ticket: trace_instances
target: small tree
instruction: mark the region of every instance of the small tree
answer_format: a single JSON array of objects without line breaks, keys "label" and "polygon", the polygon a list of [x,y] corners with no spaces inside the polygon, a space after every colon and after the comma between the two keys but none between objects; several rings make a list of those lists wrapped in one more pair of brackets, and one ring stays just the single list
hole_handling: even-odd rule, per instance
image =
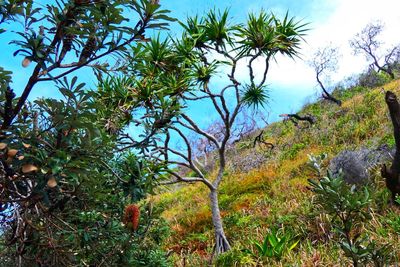
[{"label": "small tree", "polygon": [[385,266],[391,263],[392,259],[391,251],[394,250],[389,245],[379,244],[375,241],[371,241],[368,235],[363,229],[364,223],[371,219],[370,210],[371,201],[370,190],[368,187],[359,188],[346,184],[342,177],[334,177],[328,172],[327,176],[317,181],[313,180],[309,180],[311,189],[315,194],[314,202],[319,214],[323,212],[329,215],[333,227],[337,235],[340,246],[346,256],[351,259],[354,267],[371,263],[376,267]]},{"label": "small tree", "polygon": [[310,188],[314,194],[313,202],[317,214],[323,212],[328,215],[332,226],[337,235],[339,244],[346,256],[352,260],[353,266],[366,265],[372,263],[378,267],[388,265],[393,259],[393,248],[388,244],[380,244],[373,240],[371,241],[368,235],[364,230],[365,223],[372,218],[372,199],[370,194],[371,190],[368,185],[359,186],[347,184],[344,180],[342,173],[334,177],[329,170],[324,178],[321,176],[325,170],[322,166],[327,156],[325,153],[318,156],[309,155],[310,165],[317,173],[321,177],[317,180],[309,179]]},{"label": "small tree", "polygon": [[316,79],[319,85],[323,92],[321,96],[325,99],[333,102],[340,106],[341,105],[341,101],[332,96],[324,85],[323,78],[331,73],[336,71],[337,69],[339,55],[339,51],[337,47],[328,46],[326,47],[320,48],[313,54],[312,58],[308,63],[314,70],[316,75]]},{"label": "small tree", "polygon": [[[265,83],[271,60],[279,53],[291,57],[296,57],[305,27],[287,15],[281,20],[272,14],[261,11],[259,15],[250,14],[246,25],[232,25],[228,20],[228,12],[210,11],[204,18],[192,17],[182,24],[184,31],[181,39],[161,41],[154,39],[143,48],[140,64],[133,66],[132,70],[137,80],[133,87],[143,97],[145,110],[142,121],[148,134],[158,132],[159,140],[152,143],[141,152],[148,158],[165,165],[165,173],[172,178],[171,182],[199,182],[208,187],[215,237],[215,253],[219,254],[231,249],[224,230],[218,200],[219,187],[226,173],[227,159],[226,151],[238,116],[245,105],[252,106],[263,105],[267,99]],[[217,156],[217,173],[214,178],[207,175],[195,159],[193,144],[186,135],[191,132],[211,143]],[[214,109],[222,127],[218,134],[203,130],[203,125],[197,121],[185,110],[185,106],[197,101],[205,101]],[[238,63],[248,61],[248,81],[238,81],[236,72]],[[257,59],[263,59],[265,63],[263,70],[255,69],[254,64]],[[160,98],[157,93],[169,91],[171,99]],[[185,149],[176,149],[173,141],[180,139]],[[188,169],[194,174],[189,177],[182,174],[179,169]],[[217,73],[227,71],[226,78],[219,78]],[[215,86],[212,81],[214,77],[221,81]],[[255,78],[260,74],[259,80]]]},{"label": "small tree", "polygon": [[395,63],[399,59],[400,47],[399,45],[397,45],[388,50],[384,54],[381,50],[382,43],[378,39],[379,35],[385,27],[380,21],[368,24],[361,32],[357,33],[355,37],[350,41],[350,45],[352,48],[355,54],[363,54],[370,63],[370,67],[378,71],[387,73],[394,80],[395,74],[393,68]]}]

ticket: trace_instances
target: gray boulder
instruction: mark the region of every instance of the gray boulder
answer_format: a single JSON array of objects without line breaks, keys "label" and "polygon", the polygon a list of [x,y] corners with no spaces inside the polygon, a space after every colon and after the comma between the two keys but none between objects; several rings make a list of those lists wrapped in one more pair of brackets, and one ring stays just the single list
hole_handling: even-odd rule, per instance
[{"label": "gray boulder", "polygon": [[341,170],[344,179],[347,183],[352,184],[364,184],[369,182],[370,178],[369,169],[375,166],[382,164],[391,160],[395,152],[395,149],[390,149],[386,144],[375,149],[369,149],[365,148],[358,150],[353,151],[345,150],[340,153],[334,158],[331,161],[329,165],[329,170],[334,176],[339,175]]}]

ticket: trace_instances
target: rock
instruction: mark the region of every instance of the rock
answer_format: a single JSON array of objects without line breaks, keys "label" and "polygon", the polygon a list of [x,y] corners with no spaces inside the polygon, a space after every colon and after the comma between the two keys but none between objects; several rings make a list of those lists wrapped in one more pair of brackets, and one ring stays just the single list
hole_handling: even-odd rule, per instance
[{"label": "rock", "polygon": [[343,178],[347,183],[352,184],[364,184],[369,182],[370,178],[369,169],[373,167],[384,163],[391,160],[395,152],[395,149],[390,149],[386,144],[375,149],[368,149],[364,148],[359,150],[352,151],[348,150],[343,151],[330,161],[329,170],[334,176],[339,174],[341,170],[342,172]]}]

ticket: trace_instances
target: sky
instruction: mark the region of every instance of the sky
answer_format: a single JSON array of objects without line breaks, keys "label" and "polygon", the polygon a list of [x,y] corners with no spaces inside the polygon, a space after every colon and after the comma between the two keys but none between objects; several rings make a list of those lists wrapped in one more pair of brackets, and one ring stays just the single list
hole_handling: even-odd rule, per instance
[{"label": "sky", "polygon": [[[344,78],[355,74],[365,69],[368,64],[363,57],[353,55],[349,46],[349,40],[369,22],[379,20],[385,24],[385,30],[381,37],[387,46],[400,43],[400,35],[398,29],[400,25],[400,0],[323,0],[221,0],[217,1],[209,0],[161,0],[160,3],[164,9],[171,9],[171,16],[183,20],[188,16],[197,14],[201,15],[213,8],[223,9],[229,8],[232,22],[244,22],[249,12],[256,12],[263,8],[281,17],[288,11],[290,15],[309,23],[309,30],[301,49],[301,59],[294,60],[278,56],[270,68],[267,80],[270,97],[270,101],[266,112],[271,113],[270,120],[276,120],[279,114],[297,112],[306,102],[319,96],[315,78],[314,72],[305,62],[317,48],[331,44],[340,48],[342,56],[339,60],[339,68],[332,76],[332,84]],[[32,66],[25,69],[21,67],[22,56],[12,57],[14,47],[7,44],[11,35],[2,34],[0,38],[3,50],[0,57],[0,66],[14,72],[14,81],[13,88],[20,93],[32,70]],[[34,89],[30,99],[42,96],[57,96],[57,91],[53,84],[49,83],[38,86]],[[209,123],[213,113],[202,105],[194,105],[190,110],[195,117],[202,118],[202,124]],[[84,81],[93,86],[95,85],[95,78],[88,70],[79,73],[80,77],[85,76]],[[174,23],[170,26],[172,35],[177,35],[180,31],[178,24]],[[245,68],[245,64],[239,66],[238,73]]]}]

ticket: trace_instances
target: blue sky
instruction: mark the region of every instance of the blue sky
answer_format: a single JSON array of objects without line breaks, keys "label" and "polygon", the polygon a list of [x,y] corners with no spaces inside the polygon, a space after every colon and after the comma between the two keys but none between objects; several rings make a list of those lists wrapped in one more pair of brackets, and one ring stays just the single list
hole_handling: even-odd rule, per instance
[{"label": "blue sky", "polygon": [[[234,22],[245,22],[248,12],[256,12],[262,8],[272,11],[279,16],[289,11],[289,14],[310,23],[310,30],[302,49],[302,58],[307,59],[317,47],[324,46],[330,43],[340,47],[343,55],[339,69],[331,78],[336,81],[360,71],[365,67],[366,63],[362,57],[357,57],[352,54],[348,45],[348,41],[354,34],[362,29],[368,22],[379,19],[385,23],[386,30],[382,38],[387,44],[400,43],[400,38],[398,34],[398,27],[400,23],[400,0],[328,0],[324,1],[316,0],[257,0],[253,1],[227,0],[216,1],[210,0],[160,0],[161,5],[165,8],[171,10],[171,15],[179,19],[184,19],[188,16],[197,14],[201,15],[213,8],[230,9],[230,14]],[[277,57],[277,63],[272,64],[268,77],[271,99],[268,108],[271,113],[271,119],[275,120],[279,114],[284,113],[295,112],[311,97],[316,95],[317,88],[313,72],[302,60],[294,60]],[[32,66],[25,69],[21,67],[22,56],[12,57],[13,47],[7,44],[12,35],[3,33],[0,40],[3,49],[0,59],[0,66],[14,72],[14,82],[13,86],[16,92],[21,92],[32,70]],[[57,96],[57,91],[52,83],[41,84],[34,88],[30,99],[42,96]],[[208,116],[212,117],[212,113],[205,108],[196,106],[191,109],[198,118],[203,118],[204,125],[209,121]],[[95,78],[89,70],[80,70],[77,74],[81,79],[91,85],[95,85]],[[172,35],[179,32],[179,27],[176,23],[171,25]],[[41,4],[49,1],[42,0]]]}]

